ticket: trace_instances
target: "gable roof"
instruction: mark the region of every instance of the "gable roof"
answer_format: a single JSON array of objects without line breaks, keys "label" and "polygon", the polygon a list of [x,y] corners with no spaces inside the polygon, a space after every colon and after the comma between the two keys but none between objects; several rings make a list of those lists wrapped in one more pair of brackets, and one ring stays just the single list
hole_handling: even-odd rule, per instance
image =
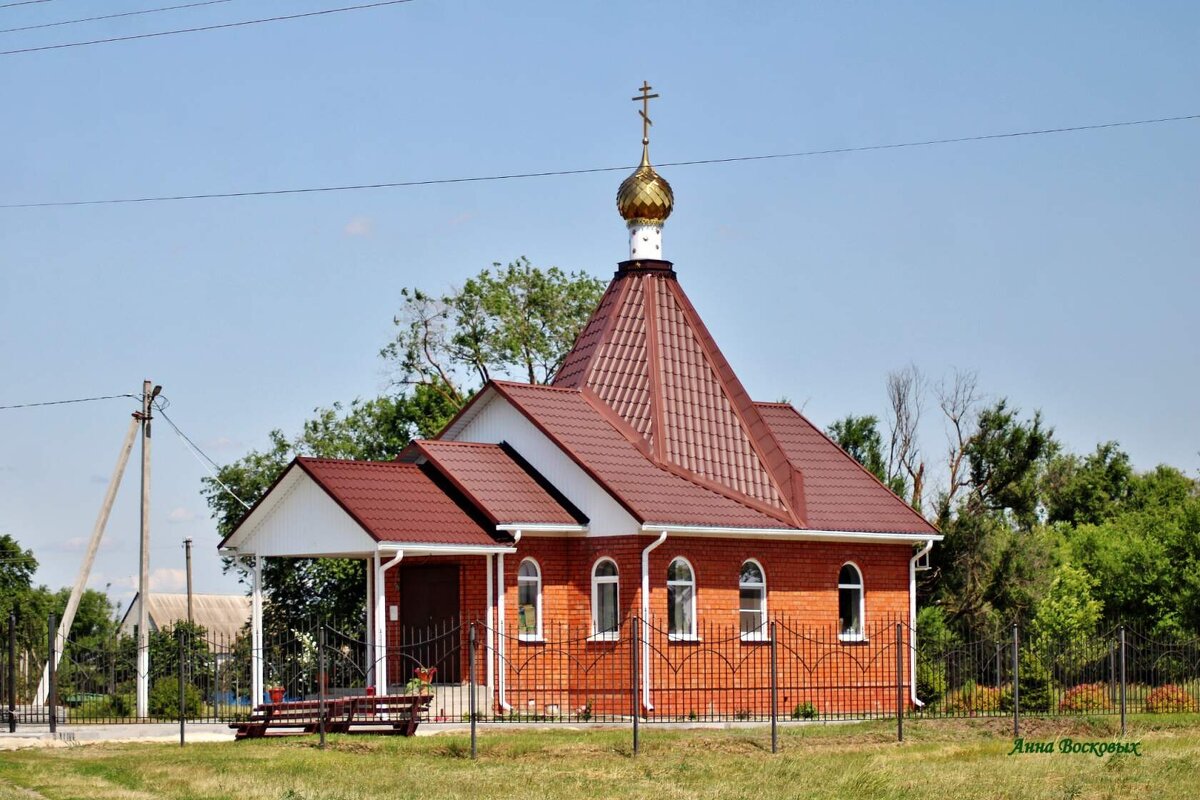
[{"label": "gable roof", "polygon": [[589,390],[627,424],[639,447],[657,463],[723,493],[736,495],[756,508],[792,524],[803,525],[802,504],[796,502],[792,466],[683,291],[669,262],[624,262],[554,381],[556,387]]},{"label": "gable roof", "polygon": [[293,462],[307,474],[375,540],[460,545],[496,545],[500,541],[489,532],[485,522],[431,466],[399,462],[370,462],[300,457]]},{"label": "gable roof", "polygon": [[425,458],[478,508],[495,525],[524,523],[555,524],[573,527],[587,523],[587,518],[511,448],[503,444],[490,444],[441,440],[418,440],[413,442],[400,457],[406,460]]},{"label": "gable roof", "polygon": [[937,534],[937,529],[903,500],[896,495],[788,403],[760,403],[756,404],[782,446],[789,460],[802,475],[807,520],[814,529]]}]

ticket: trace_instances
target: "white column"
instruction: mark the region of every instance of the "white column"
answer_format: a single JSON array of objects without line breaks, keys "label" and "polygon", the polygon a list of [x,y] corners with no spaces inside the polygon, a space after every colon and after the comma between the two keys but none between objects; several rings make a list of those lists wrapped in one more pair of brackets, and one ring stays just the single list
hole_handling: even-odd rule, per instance
[{"label": "white column", "polygon": [[364,603],[364,608],[366,619],[366,651],[364,657],[365,683],[368,687],[375,685],[375,578],[376,566],[374,558],[368,557],[364,562],[366,569],[366,595]]},{"label": "white column", "polygon": [[494,702],[495,658],[494,604],[495,600],[493,568],[494,557],[489,552],[486,556],[486,590],[487,594],[486,609],[486,633],[485,646],[487,701],[487,706],[490,710]]},{"label": "white column", "polygon": [[252,556],[252,607],[251,676],[251,707],[254,708],[263,702],[264,680],[263,645],[262,584],[261,559],[257,554]]},{"label": "white column", "polygon": [[373,659],[376,695],[386,695],[388,683],[387,666],[387,623],[385,589],[386,583],[383,577],[382,555],[377,551],[374,556],[374,579],[373,584],[374,626]]},{"label": "white column", "polygon": [[396,550],[390,561],[383,562],[381,553],[377,551],[374,556],[374,612],[375,634],[375,660],[376,691],[377,695],[387,694],[388,686],[387,660],[388,656],[387,643],[387,628],[388,618],[386,604],[386,571],[404,558],[404,550]]},{"label": "white column", "polygon": [[505,659],[506,651],[505,624],[505,597],[504,554],[500,552],[497,556],[497,611],[498,619],[496,625],[498,640],[497,660],[498,664],[498,691],[499,705],[502,713],[510,711],[512,707],[507,701],[505,692],[507,667]]}]

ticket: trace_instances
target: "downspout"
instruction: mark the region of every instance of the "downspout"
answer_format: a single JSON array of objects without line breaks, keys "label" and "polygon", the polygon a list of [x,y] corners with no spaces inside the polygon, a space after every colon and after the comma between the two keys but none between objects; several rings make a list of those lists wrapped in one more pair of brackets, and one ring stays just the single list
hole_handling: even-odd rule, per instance
[{"label": "downspout", "polygon": [[494,605],[495,601],[494,582],[494,556],[489,553],[486,557],[486,614],[485,629],[486,639],[485,643],[487,704],[487,708],[492,709],[496,699],[495,666],[496,655],[495,650],[495,614]]},{"label": "downspout", "polygon": [[926,542],[925,546],[910,559],[909,566],[909,622],[910,650],[909,662],[910,682],[910,697],[915,706],[919,708],[925,705],[917,696],[916,675],[916,632],[917,628],[916,621],[917,610],[916,605],[916,565],[919,560],[930,552],[934,543],[932,539]]},{"label": "downspout", "polygon": [[[505,658],[506,654],[506,621],[504,567],[505,556],[502,551],[497,557],[497,602],[498,620],[497,624],[498,634],[498,673],[499,705],[502,713],[511,712],[512,706],[506,701],[506,679],[507,667]],[[522,530],[516,530],[513,534],[513,547],[515,548],[522,538]]]},{"label": "downspout", "polygon": [[375,649],[382,652],[382,658],[376,658],[375,665],[376,691],[381,695],[386,695],[388,691],[387,658],[387,629],[385,572],[404,558],[404,550],[397,550],[389,562],[382,563],[382,551],[377,550],[375,554],[375,579],[374,583],[375,595]]},{"label": "downspout", "polygon": [[650,649],[648,638],[649,631],[650,599],[649,554],[667,540],[668,532],[664,529],[655,541],[642,550],[641,574],[642,584],[642,603],[641,646],[643,707],[647,712],[654,710],[651,701],[651,672],[649,662]]}]

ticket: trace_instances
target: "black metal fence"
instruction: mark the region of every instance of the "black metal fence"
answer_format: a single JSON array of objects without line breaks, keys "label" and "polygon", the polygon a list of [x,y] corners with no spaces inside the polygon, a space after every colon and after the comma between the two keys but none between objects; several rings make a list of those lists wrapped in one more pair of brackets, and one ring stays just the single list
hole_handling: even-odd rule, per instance
[{"label": "black metal fence", "polygon": [[[452,621],[424,628],[389,627],[387,647],[373,647],[361,620],[342,624],[305,620],[267,632],[260,653],[253,653],[249,629],[233,637],[218,637],[186,624],[150,633],[145,713],[137,708],[137,641],[128,635],[91,643],[47,637],[45,644],[18,642],[11,628],[0,656],[0,708],[6,726],[168,721],[238,722],[271,697],[296,700],[371,694],[434,694],[427,722],[583,723],[764,722],[845,719],[978,716],[1067,715],[1200,712],[1200,639],[1176,640],[1118,626],[1095,636],[1027,638],[1015,627],[1001,635],[915,643],[907,620],[883,618],[851,635],[777,616],[755,631],[703,623],[685,634],[674,633],[661,620],[628,618],[602,636],[570,625],[545,623],[539,635],[515,634],[479,621]],[[262,657],[263,697],[251,696],[254,656]],[[385,669],[389,686],[375,687]]]}]

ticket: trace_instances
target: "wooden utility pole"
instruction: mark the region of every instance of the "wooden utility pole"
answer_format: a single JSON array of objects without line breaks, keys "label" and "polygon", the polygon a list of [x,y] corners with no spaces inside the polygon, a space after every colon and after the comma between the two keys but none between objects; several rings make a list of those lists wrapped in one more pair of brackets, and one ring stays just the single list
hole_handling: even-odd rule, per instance
[{"label": "wooden utility pole", "polygon": [[146,718],[148,714],[149,652],[147,599],[149,595],[149,571],[150,479],[151,425],[153,401],[161,391],[161,386],[154,386],[151,381],[145,380],[143,384],[142,409],[140,416],[142,435],[140,552],[138,628],[137,635],[137,676],[136,709],[138,718]]},{"label": "wooden utility pole", "polygon": [[189,537],[184,539],[186,572],[187,602],[187,619],[189,626],[194,623],[193,606],[192,554],[192,538]]}]

